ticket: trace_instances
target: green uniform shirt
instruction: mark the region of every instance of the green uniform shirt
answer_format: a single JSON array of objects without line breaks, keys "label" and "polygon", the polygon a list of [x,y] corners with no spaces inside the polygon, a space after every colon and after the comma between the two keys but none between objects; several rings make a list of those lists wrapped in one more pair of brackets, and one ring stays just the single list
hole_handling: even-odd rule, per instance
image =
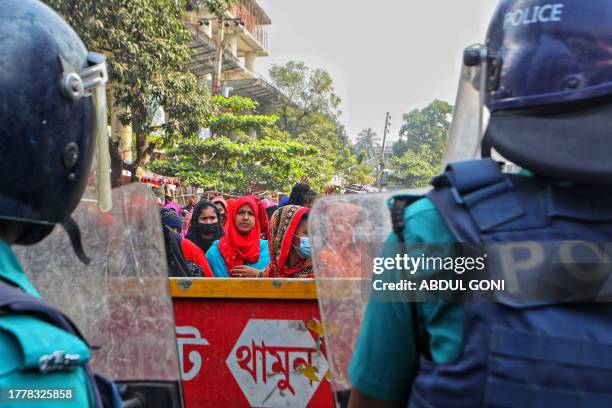
[{"label": "green uniform shirt", "polygon": [[[90,353],[86,344],[79,338],[53,325],[29,315],[4,314],[0,316],[0,407],[34,407],[39,408],[56,407],[93,407],[91,388],[83,366],[90,358]],[[0,278],[20,288],[29,294],[41,298],[23,271],[17,259],[8,245],[0,240]],[[39,360],[42,356],[49,355],[57,351],[61,351],[67,354],[79,355],[78,365],[73,371],[51,372],[43,375],[38,369]],[[23,394],[19,390],[33,390],[28,401],[9,398]],[[53,397],[60,394],[59,390],[63,390],[65,396],[69,392],[72,400],[52,401]]]},{"label": "green uniform shirt", "polygon": [[[413,308],[410,303],[390,302],[370,302],[367,307],[355,352],[349,368],[349,375],[354,388],[367,395],[384,400],[399,400],[408,395],[416,373],[419,356],[415,339]],[[420,315],[423,325],[419,329],[427,331],[428,347],[434,362],[441,363],[449,362],[458,357],[462,346],[463,314],[463,304],[435,303],[415,303],[417,313]],[[404,242],[452,243],[456,241],[432,201],[424,197],[408,207],[405,213]],[[397,242],[396,234],[390,234],[388,242]],[[392,256],[395,254],[383,254],[383,256]]]}]

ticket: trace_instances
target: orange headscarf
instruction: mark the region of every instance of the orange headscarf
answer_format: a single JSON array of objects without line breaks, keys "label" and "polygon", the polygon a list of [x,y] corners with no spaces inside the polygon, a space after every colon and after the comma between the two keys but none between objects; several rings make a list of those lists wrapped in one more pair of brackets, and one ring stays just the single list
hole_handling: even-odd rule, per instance
[{"label": "orange headscarf", "polygon": [[[252,197],[246,196],[238,198],[232,205],[228,205],[227,214],[227,221],[225,227],[225,235],[220,239],[219,246],[219,250],[225,261],[228,271],[232,271],[235,266],[255,263],[259,259],[260,253],[260,228],[258,216],[258,205]],[[237,212],[245,204],[249,205],[255,214],[255,224],[253,229],[246,235],[239,232],[235,225]]]}]

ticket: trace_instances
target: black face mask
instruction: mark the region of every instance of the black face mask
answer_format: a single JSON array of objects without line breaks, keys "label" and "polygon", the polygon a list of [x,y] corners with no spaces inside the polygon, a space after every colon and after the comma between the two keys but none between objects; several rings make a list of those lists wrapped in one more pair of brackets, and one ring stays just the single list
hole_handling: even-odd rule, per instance
[{"label": "black face mask", "polygon": [[198,223],[193,225],[194,233],[198,235],[209,235],[213,233],[216,233],[220,228],[220,227],[219,223],[207,224],[202,224]]}]

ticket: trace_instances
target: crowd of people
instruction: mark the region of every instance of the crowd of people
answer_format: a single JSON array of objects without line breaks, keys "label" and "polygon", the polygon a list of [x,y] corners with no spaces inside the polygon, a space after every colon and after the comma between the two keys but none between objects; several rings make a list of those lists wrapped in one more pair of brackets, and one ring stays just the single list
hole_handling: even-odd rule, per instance
[{"label": "crowd of people", "polygon": [[308,214],[318,194],[306,183],[298,183],[293,188],[289,197],[280,200],[277,204],[265,198],[261,199],[251,195],[230,199],[219,196],[210,200],[203,198],[196,203],[194,199],[189,199],[186,206],[181,208],[170,196],[165,196],[165,202],[160,210],[166,247],[166,254],[170,276],[189,277],[284,278],[313,278],[310,241],[308,234]]}]

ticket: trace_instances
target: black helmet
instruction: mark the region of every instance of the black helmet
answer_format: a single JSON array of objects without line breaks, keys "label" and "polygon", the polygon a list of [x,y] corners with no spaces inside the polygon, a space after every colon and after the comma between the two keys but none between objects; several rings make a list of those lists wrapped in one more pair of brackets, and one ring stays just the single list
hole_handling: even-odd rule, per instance
[{"label": "black helmet", "polygon": [[[88,52],[79,37],[65,21],[46,5],[34,0],[1,0],[0,6],[0,156],[0,218],[42,226],[33,228],[39,232],[20,239],[20,243],[32,243],[43,238],[55,224],[65,222],[76,207],[92,178],[91,167],[98,134],[100,164],[108,166],[108,131],[106,125],[106,106],[104,85],[107,80],[106,63],[103,55]],[[108,169],[100,167],[98,171],[105,178],[99,187],[107,197],[100,203],[110,210],[109,196]]]}]

